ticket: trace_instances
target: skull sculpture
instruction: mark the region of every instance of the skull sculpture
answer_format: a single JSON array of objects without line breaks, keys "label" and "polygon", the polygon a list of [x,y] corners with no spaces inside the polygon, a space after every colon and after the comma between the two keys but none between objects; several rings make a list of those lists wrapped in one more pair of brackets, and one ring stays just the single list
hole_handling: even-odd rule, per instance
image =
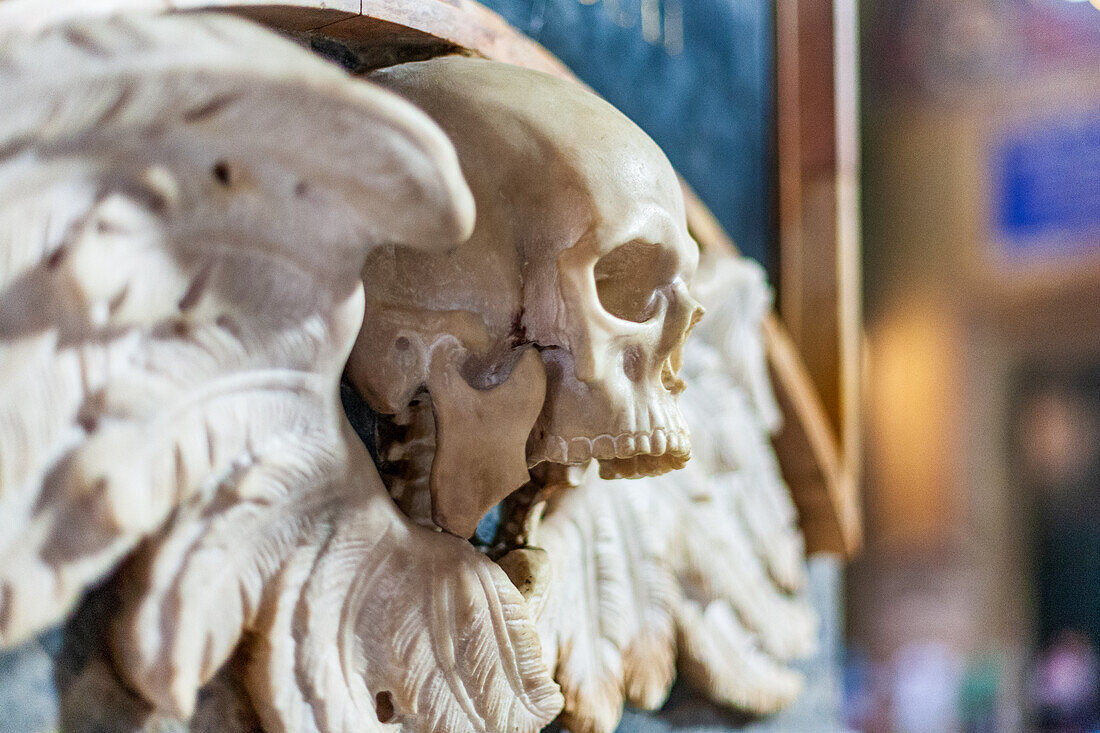
[{"label": "skull sculpture", "polygon": [[688,282],[698,263],[698,248],[688,234],[681,188],[673,169],[657,145],[616,109],[580,86],[533,71],[489,61],[453,57],[392,67],[376,74],[373,79],[410,98],[436,120],[453,139],[477,205],[476,228],[469,241],[447,253],[412,254],[393,248],[378,248],[363,270],[368,297],[365,323],[348,369],[351,379],[377,411],[399,414],[426,388],[435,413],[436,442],[430,483],[434,523],[467,537],[484,511],[528,480],[527,469],[543,462],[580,466],[596,458],[605,477],[652,476],[682,466],[691,453],[688,435],[676,404],[680,349],[702,310],[688,292]]}]

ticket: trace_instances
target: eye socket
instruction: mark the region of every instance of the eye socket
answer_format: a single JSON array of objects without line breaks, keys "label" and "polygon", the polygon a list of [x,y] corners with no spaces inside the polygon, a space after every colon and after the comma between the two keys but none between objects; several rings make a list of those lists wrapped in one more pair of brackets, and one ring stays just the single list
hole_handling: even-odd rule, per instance
[{"label": "eye socket", "polygon": [[616,248],[598,260],[594,269],[595,284],[599,301],[603,308],[617,318],[638,323],[646,322],[656,314],[659,302],[658,291],[672,281],[677,272],[675,254],[663,246],[639,240],[633,240]]}]

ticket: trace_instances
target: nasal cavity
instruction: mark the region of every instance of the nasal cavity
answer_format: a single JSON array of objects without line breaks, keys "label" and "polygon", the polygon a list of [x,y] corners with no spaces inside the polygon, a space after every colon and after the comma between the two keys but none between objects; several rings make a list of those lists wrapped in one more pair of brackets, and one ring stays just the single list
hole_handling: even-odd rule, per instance
[{"label": "nasal cavity", "polygon": [[644,357],[640,349],[636,346],[629,346],[624,350],[622,359],[624,373],[629,380],[636,383],[641,382],[644,376]]}]

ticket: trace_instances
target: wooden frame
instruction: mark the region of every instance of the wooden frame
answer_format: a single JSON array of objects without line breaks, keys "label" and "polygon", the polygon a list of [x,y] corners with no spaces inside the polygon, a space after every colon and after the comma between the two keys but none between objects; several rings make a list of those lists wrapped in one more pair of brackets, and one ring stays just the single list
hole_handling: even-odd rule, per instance
[{"label": "wooden frame", "polygon": [[[858,25],[856,0],[785,0],[776,3],[778,197],[779,201],[779,316],[790,338],[791,349],[781,345],[784,331],[774,324],[771,337],[772,361],[789,407],[800,415],[802,430],[795,434],[780,434],[777,445],[802,514],[810,548],[854,552],[861,539],[858,493],[861,460],[860,423],[861,300],[860,287],[857,37]],[[822,521],[823,508],[814,504],[826,494],[836,521]],[[807,450],[816,457],[816,466],[804,465],[800,456]],[[803,377],[799,360],[788,361],[784,352],[795,351],[804,363]]]}]

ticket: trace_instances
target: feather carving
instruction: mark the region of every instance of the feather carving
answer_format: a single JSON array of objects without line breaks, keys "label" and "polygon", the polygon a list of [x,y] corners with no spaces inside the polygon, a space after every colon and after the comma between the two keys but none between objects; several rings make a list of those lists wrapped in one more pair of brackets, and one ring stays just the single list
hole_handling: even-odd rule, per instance
[{"label": "feather carving", "polygon": [[237,651],[245,689],[265,728],[278,731],[433,730],[536,731],[562,706],[524,601],[499,568],[460,539],[413,525],[387,496],[366,449],[348,425],[338,398],[338,382],[364,314],[359,270],[370,248],[381,243],[445,248],[469,236],[474,210],[453,149],[440,130],[412,106],[250,23],[217,14],[133,15],[23,26],[0,14],[0,645],[14,644],[62,619],[87,589],[125,560],[111,647],[118,674],[159,711],[187,718],[199,691]]},{"label": "feather carving", "polygon": [[566,700],[563,723],[575,733],[615,730],[624,702],[651,710],[663,702],[674,676],[675,630],[673,617],[677,595],[672,569],[667,565],[669,533],[652,523],[654,493],[632,491],[635,481],[601,481],[594,472],[587,472],[581,486],[556,496],[533,537],[535,546],[550,560],[541,572],[548,573],[546,596],[539,610],[539,628],[548,652],[557,654],[550,662]]},{"label": "feather carving", "polygon": [[501,564],[526,593],[536,614],[548,661],[564,694],[563,724],[576,733],[609,733],[617,727],[624,704],[653,710],[664,702],[677,669],[713,700],[755,714],[773,713],[791,703],[801,690],[802,678],[789,664],[814,650],[816,620],[805,594],[804,549],[793,506],[768,440],[770,395],[763,357],[761,319],[770,305],[761,270],[747,261],[710,259],[700,264],[698,293],[709,313],[684,349],[683,377],[689,386],[681,397],[681,409],[691,431],[695,455],[685,468],[654,478],[602,481],[592,471],[550,498],[540,519],[537,511],[527,519],[526,545],[502,557]]}]

